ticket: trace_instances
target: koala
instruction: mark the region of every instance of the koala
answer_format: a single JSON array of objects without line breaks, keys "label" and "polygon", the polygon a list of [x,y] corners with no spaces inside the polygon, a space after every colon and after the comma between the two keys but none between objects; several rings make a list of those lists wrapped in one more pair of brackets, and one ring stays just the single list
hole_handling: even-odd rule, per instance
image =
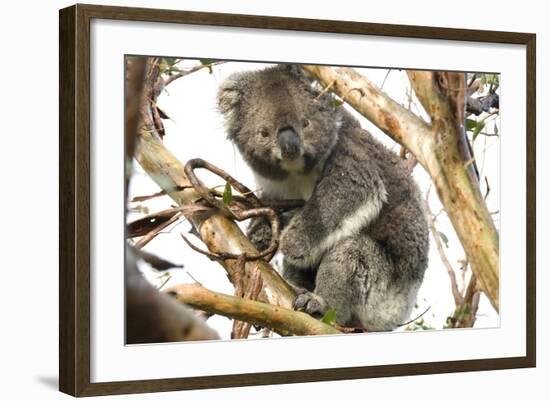
[{"label": "koala", "polygon": [[[359,122],[342,106],[338,107],[333,96],[326,92],[297,65],[278,65],[261,70],[233,74],[220,85],[217,98],[219,110],[224,117],[227,136],[235,145],[254,174],[262,199],[303,199],[304,206],[283,216],[279,250],[283,256],[282,276],[298,291],[293,306],[316,317],[322,316],[330,309],[335,309],[337,324],[374,331],[390,331],[405,323],[413,309],[428,261],[428,227],[421,208],[419,191],[401,159],[360,126]],[[248,236],[260,251],[268,246],[271,234],[267,220],[257,217],[248,227]]]}]

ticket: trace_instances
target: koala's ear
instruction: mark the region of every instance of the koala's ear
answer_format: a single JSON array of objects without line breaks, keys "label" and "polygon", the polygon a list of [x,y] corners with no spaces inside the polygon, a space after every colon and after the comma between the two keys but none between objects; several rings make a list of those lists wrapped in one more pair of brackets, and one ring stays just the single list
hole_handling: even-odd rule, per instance
[{"label": "koala's ear", "polygon": [[224,115],[231,114],[235,107],[237,107],[241,101],[243,95],[242,84],[241,80],[238,74],[233,74],[226,79],[220,86],[218,91],[217,98],[218,108]]}]

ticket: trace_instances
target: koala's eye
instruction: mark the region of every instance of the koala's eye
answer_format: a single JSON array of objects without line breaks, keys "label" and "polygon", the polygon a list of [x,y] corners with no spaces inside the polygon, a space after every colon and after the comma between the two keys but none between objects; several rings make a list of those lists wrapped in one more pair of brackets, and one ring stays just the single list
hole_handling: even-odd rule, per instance
[{"label": "koala's eye", "polygon": [[304,118],[303,121],[303,126],[304,128],[309,126],[310,124],[310,120],[306,118]]},{"label": "koala's eye", "polygon": [[269,135],[269,133],[267,129],[265,128],[260,128],[259,133],[263,138],[267,138]]}]

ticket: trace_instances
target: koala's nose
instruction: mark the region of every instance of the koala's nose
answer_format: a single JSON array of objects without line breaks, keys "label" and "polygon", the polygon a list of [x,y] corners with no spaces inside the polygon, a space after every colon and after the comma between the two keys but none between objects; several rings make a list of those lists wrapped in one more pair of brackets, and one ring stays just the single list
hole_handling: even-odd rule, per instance
[{"label": "koala's nose", "polygon": [[300,155],[301,142],[300,138],[296,132],[291,128],[287,127],[279,130],[278,135],[278,143],[281,150],[282,156],[285,159],[294,159]]}]

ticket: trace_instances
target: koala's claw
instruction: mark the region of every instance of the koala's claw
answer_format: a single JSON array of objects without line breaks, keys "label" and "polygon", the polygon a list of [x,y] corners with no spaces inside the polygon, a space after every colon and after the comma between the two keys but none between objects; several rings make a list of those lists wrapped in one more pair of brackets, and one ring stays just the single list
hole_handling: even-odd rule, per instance
[{"label": "koala's claw", "polygon": [[299,311],[303,311],[316,318],[320,318],[324,316],[324,315],[328,309],[328,305],[325,300],[318,295],[310,292],[305,292],[300,294],[294,299],[293,304],[294,309]]}]

